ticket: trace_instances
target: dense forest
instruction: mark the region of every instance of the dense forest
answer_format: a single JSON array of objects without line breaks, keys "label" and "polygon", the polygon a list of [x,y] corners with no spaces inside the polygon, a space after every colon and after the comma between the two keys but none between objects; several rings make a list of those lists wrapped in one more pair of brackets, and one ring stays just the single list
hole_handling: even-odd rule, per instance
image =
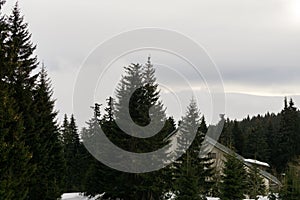
[{"label": "dense forest", "polygon": [[[209,196],[218,196],[222,199],[243,199],[245,193],[255,198],[257,194],[264,194],[274,198],[274,193],[280,193],[279,198],[285,200],[299,199],[300,193],[299,173],[300,137],[300,115],[292,99],[283,98],[283,110],[278,114],[270,113],[251,117],[247,117],[241,121],[227,119],[219,141],[226,146],[247,158],[252,158],[270,163],[271,167],[270,171],[282,181],[282,187],[277,191],[268,191],[261,182],[255,170],[249,172],[244,168],[243,164],[233,157],[228,157],[222,175],[215,176],[220,173],[214,169],[212,157],[199,157],[200,148],[208,128],[204,118],[193,98],[179,124],[171,116],[166,116],[164,104],[160,99],[160,93],[155,74],[155,69],[149,57],[145,64],[131,64],[124,68],[124,74],[118,86],[115,98],[107,97],[107,102],[95,103],[91,110],[91,118],[87,121],[85,129],[79,130],[77,126],[75,116],[65,116],[62,124],[58,124],[50,78],[48,77],[46,67],[38,61],[35,51],[36,47],[31,41],[31,36],[17,3],[8,17],[0,12],[0,160],[0,199],[7,200],[56,200],[65,192],[83,192],[89,196],[103,194],[101,199],[146,200],[168,199],[172,196],[179,200],[202,200]],[[180,138],[178,142],[179,148],[175,153],[183,154],[180,158],[170,165],[160,170],[146,173],[130,173],[118,171],[110,168],[98,161],[86,150],[84,143],[93,140],[93,136],[97,131],[99,125],[108,138],[115,144],[125,150],[138,153],[150,152],[166,145],[170,145],[170,141],[165,139],[175,130],[180,129],[182,134],[196,133],[195,139],[191,142]],[[124,118],[124,108],[123,103],[131,93],[129,105],[130,116],[137,125],[144,126],[150,123],[151,119],[149,112],[150,107],[156,112],[155,120],[165,124],[158,134],[147,139],[131,137],[118,127],[115,120]],[[184,149],[188,145],[188,151],[181,152],[180,148]],[[0,11],[5,1],[0,0]],[[137,85],[141,86],[135,91]],[[253,177],[257,180],[254,184]],[[257,186],[257,191],[252,190]]]},{"label": "dense forest", "polygon": [[296,108],[292,99],[284,98],[282,111],[276,114],[272,113],[267,113],[264,115],[258,115],[251,118],[249,116],[241,121],[227,119],[225,123],[223,131],[220,138],[220,142],[225,145],[235,149],[235,151],[247,158],[256,158],[257,160],[261,160],[271,164],[274,172],[281,173],[285,170],[289,162],[296,159],[300,154],[299,144],[300,140],[300,114],[298,109]]}]

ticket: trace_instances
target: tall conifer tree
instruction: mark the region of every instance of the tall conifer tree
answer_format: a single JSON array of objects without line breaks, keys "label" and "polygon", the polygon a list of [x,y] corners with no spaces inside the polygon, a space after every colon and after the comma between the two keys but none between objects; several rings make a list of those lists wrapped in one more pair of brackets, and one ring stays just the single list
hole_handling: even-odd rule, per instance
[{"label": "tall conifer tree", "polygon": [[[153,137],[143,139],[129,136],[118,128],[115,123],[109,130],[111,136],[111,140],[120,147],[131,152],[142,153],[154,151],[168,144],[170,142],[164,140],[167,135],[174,129],[168,120],[166,120],[165,111],[162,104],[159,99],[159,92],[154,73],[155,71],[149,57],[146,65],[132,64],[125,68],[125,73],[122,78],[117,91],[115,107],[115,118],[127,125],[130,123],[127,121],[128,115],[126,106],[129,104],[129,110],[130,116],[134,123],[139,126],[145,126],[151,123],[155,126],[161,122],[166,121],[162,129]],[[128,199],[148,199],[159,199],[165,194],[167,182],[163,178],[166,173],[165,169],[154,172],[139,174],[133,174],[129,173],[115,172],[117,178],[115,187],[119,190],[115,192],[119,198]],[[138,136],[141,132],[131,129],[132,130],[131,134]],[[153,112],[149,112],[150,107]],[[126,102],[129,98],[129,103],[126,103]],[[152,158],[156,160],[161,158]]]},{"label": "tall conifer tree", "polygon": [[50,80],[44,67],[42,67],[37,85],[35,89],[34,100],[34,104],[37,109],[37,118],[35,124],[37,130],[36,132],[39,136],[39,140],[40,146],[39,150],[40,158],[35,175],[35,177],[38,181],[35,187],[34,193],[32,187],[32,192],[35,195],[30,198],[33,199],[55,199],[59,197],[62,193],[63,184],[64,176],[64,165],[63,148],[62,143],[60,139],[58,128],[56,120],[57,112],[54,111],[54,101],[52,98],[52,92]]},{"label": "tall conifer tree", "polygon": [[[11,85],[10,89],[12,92],[12,96],[15,100],[16,104],[16,111],[22,115],[21,117],[24,123],[24,130],[21,138],[29,148],[32,158],[30,159],[31,169],[36,169],[42,159],[39,158],[44,155],[41,155],[39,150],[44,144],[40,144],[39,137],[40,137],[37,133],[37,129],[35,125],[37,118],[37,113],[33,98],[37,74],[33,74],[33,70],[38,66],[37,58],[34,54],[35,47],[31,41],[31,36],[28,30],[28,26],[21,15],[17,3],[12,11],[12,14],[8,17],[7,24],[8,24],[9,36],[6,43],[7,47],[6,55],[8,67],[6,81]],[[34,190],[37,189],[38,177],[33,174],[29,180],[28,186],[29,188],[28,199],[33,199],[35,194]]]},{"label": "tall conifer tree", "polygon": [[66,114],[64,120],[63,124],[62,129],[64,148],[64,153],[66,165],[65,191],[70,192],[79,191],[82,187],[81,179],[82,177],[82,172],[80,167],[82,162],[81,157],[81,151],[82,145],[80,141],[79,135],[77,127],[75,120],[74,115],[71,115],[70,120],[68,120]]},{"label": "tall conifer tree", "polygon": [[220,190],[221,196],[220,196],[222,200],[230,200],[234,199],[237,200],[241,200],[245,198],[244,194],[246,194],[247,174],[243,163],[234,156],[236,155],[227,155],[225,165],[223,171],[222,181]]},{"label": "tall conifer tree", "polygon": [[274,153],[277,155],[273,159],[273,163],[276,167],[279,172],[283,172],[286,167],[288,162],[295,158],[300,152],[299,148],[300,136],[299,131],[300,125],[299,127],[300,120],[299,113],[296,108],[292,99],[288,102],[286,97],[284,103],[284,108],[281,112],[280,126],[278,131],[274,138],[276,151]]},{"label": "tall conifer tree", "polygon": [[5,1],[0,1],[0,78],[0,167],[0,195],[2,199],[11,200],[16,199],[25,200],[28,193],[28,182],[33,172],[29,163],[32,156],[23,139],[24,129],[22,115],[18,111],[16,102],[13,97],[13,91],[8,78],[11,75],[12,71],[9,65],[7,55],[8,47],[7,42],[9,34],[9,28],[6,19],[2,14],[2,7]]},{"label": "tall conifer tree", "polygon": [[[200,119],[200,115],[196,103],[194,99],[193,99],[188,107],[186,115],[182,118],[181,123],[179,129],[181,134],[177,138],[177,153],[183,153],[183,155],[178,159],[174,165],[175,167],[175,185],[174,187],[176,195],[176,199],[183,199],[181,200],[190,199],[206,199],[205,195],[209,192],[211,186],[212,186],[210,181],[207,181],[212,179],[212,173],[213,169],[211,165],[213,164],[210,158],[201,156],[200,155],[201,146],[204,140],[205,133],[204,133],[199,130],[206,130],[206,126],[204,118]],[[190,136],[195,133],[195,137],[193,141],[191,141],[192,137]],[[182,152],[183,149],[186,149],[186,152]],[[190,135],[189,138],[185,136]],[[188,148],[188,143],[190,145]]]}]

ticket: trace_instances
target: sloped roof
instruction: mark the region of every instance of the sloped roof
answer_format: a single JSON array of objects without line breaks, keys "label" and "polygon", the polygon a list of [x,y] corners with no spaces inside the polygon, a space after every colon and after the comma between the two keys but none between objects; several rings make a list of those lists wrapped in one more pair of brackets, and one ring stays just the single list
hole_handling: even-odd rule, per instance
[{"label": "sloped roof", "polygon": [[[253,163],[248,162],[249,160],[250,159],[246,159],[242,156],[238,154],[232,150],[227,147],[208,137],[206,137],[205,140],[208,144],[213,145],[211,149],[210,150],[214,147],[222,151],[227,154],[234,156],[238,159],[244,163],[244,165],[245,165],[250,168],[253,167]],[[279,185],[281,185],[281,182],[274,176],[267,172],[263,170],[258,168],[260,174],[264,177],[270,180],[276,184]],[[269,166],[267,163],[266,164]]]},{"label": "sloped roof", "polygon": [[259,161],[254,159],[245,159],[244,161],[249,163],[262,166],[266,167],[270,167],[270,165],[268,163]]},{"label": "sloped roof", "polygon": [[[214,147],[225,153],[229,155],[235,156],[238,159],[244,163],[244,165],[250,168],[253,167],[253,163],[249,162],[250,160],[251,159],[246,159],[242,156],[238,154],[229,148],[221,144],[215,140],[211,138],[206,135],[205,139],[202,145],[201,151],[202,153],[198,156],[203,156],[210,152]],[[264,177],[270,180],[274,183],[278,185],[281,185],[281,183],[276,177],[265,171],[258,168],[260,174]],[[177,135],[181,135],[176,133],[180,131],[181,130],[177,129],[174,131],[166,137],[166,140],[168,140]],[[262,162],[259,163],[266,166],[266,165],[270,166],[266,163]]]}]

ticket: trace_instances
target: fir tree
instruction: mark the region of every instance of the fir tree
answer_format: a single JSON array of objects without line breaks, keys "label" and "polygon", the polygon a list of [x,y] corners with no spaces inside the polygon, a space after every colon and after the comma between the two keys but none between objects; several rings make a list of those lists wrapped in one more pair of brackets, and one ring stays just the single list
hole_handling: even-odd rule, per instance
[{"label": "fir tree", "polygon": [[[116,173],[114,170],[106,166],[99,161],[94,158],[89,152],[86,152],[86,163],[88,163],[86,176],[84,180],[85,188],[85,194],[89,196],[93,196],[104,193],[103,199],[110,198],[118,197],[118,191],[116,177],[115,178]],[[99,131],[100,125],[102,130],[104,130],[107,134],[112,127],[114,122],[112,113],[113,99],[109,98],[107,103],[109,104],[105,109],[105,114],[101,120],[100,108],[100,104],[95,103],[95,106],[91,108],[93,108],[94,114],[92,118],[87,122],[87,128],[85,128],[81,131],[83,142],[91,147],[92,146],[88,144],[96,144],[92,141],[95,134]]]},{"label": "fir tree", "polygon": [[82,162],[81,157],[81,145],[78,132],[77,127],[74,116],[72,114],[69,121],[66,115],[65,116],[63,124],[62,129],[62,130],[64,146],[64,154],[66,165],[65,191],[71,192],[74,191],[78,191],[82,187],[81,180],[83,174],[81,174],[81,170],[80,166]]},{"label": "fir tree", "polygon": [[7,42],[9,34],[9,29],[6,16],[3,16],[2,13],[2,7],[6,1],[2,0],[0,2],[0,59],[1,64],[0,73],[1,81],[3,81],[7,83],[9,83],[8,78],[10,76],[11,72],[11,70],[8,64],[7,58],[7,54],[8,48]]},{"label": "fir tree", "polygon": [[247,185],[249,189],[248,192],[249,197],[252,199],[258,199],[257,195],[265,195],[266,191],[266,186],[263,179],[259,173],[259,169],[255,166],[254,166],[250,168],[248,174]]},{"label": "fir tree", "polygon": [[227,118],[224,123],[224,128],[223,126],[222,132],[220,136],[220,143],[228,147],[234,147],[234,141],[232,132],[233,126],[233,122],[228,118]]},{"label": "fir tree", "polygon": [[[25,123],[23,123],[24,127],[23,133],[19,140],[25,140],[25,145],[29,147],[29,150],[32,156],[30,160],[31,167],[30,168],[34,170],[40,163],[40,155],[39,149],[45,144],[41,144],[39,140],[40,135],[37,134],[37,128],[35,124],[38,117],[36,107],[34,104],[33,98],[37,74],[33,74],[33,70],[38,66],[37,59],[34,55],[35,46],[31,42],[31,36],[27,29],[27,25],[24,21],[21,15],[17,4],[16,4],[7,20],[9,35],[5,44],[7,45],[6,56],[7,67],[5,81],[10,84],[10,89],[12,92],[12,96],[17,104],[15,108],[17,113],[21,113],[21,117]],[[29,192],[26,199],[33,199],[37,188],[38,177],[33,174],[29,180],[28,184]]]},{"label": "fir tree", "polygon": [[[300,179],[299,170],[296,166],[290,165],[288,168],[287,172],[286,170],[285,176],[283,182],[283,187],[280,192],[279,199],[282,200],[287,200],[285,199],[292,200],[298,200],[300,195]],[[298,166],[299,168],[299,165]]]},{"label": "fir tree", "polygon": [[3,82],[1,76],[0,83],[0,150],[0,193],[1,199],[11,200],[18,199],[22,200],[26,199],[29,190],[28,183],[31,177],[33,172],[32,165],[29,163],[32,157],[28,147],[22,139],[24,129],[23,122],[21,114],[18,114],[15,109],[16,105],[14,100],[9,92],[7,84]]},{"label": "fir tree", "polygon": [[61,196],[62,192],[64,176],[64,171],[65,167],[64,164],[63,147],[60,138],[56,121],[57,112],[54,111],[54,100],[52,100],[52,91],[50,83],[50,80],[47,76],[47,72],[43,66],[40,73],[39,81],[35,89],[34,100],[34,104],[37,109],[37,119],[35,123],[35,126],[38,131],[35,132],[40,136],[39,139],[40,146],[39,151],[39,162],[35,175],[37,182],[35,187],[30,190],[32,194],[31,199],[56,199]]},{"label": "fir tree", "polygon": [[241,131],[237,121],[235,119],[232,131],[234,142],[235,148],[238,154],[243,154],[244,141],[244,137],[242,131]]},{"label": "fir tree", "polygon": [[[111,97],[110,96],[107,100],[107,107],[105,109],[106,114],[104,116],[104,120],[107,121],[112,122],[114,119],[114,99]],[[100,112],[98,115],[100,116]]]},{"label": "fir tree", "polygon": [[206,117],[202,116],[199,128],[199,132],[200,131],[205,134],[207,133],[208,129],[207,125],[206,124],[205,118]]},{"label": "fir tree", "polygon": [[[177,148],[176,152],[181,154],[184,149],[187,149],[181,157],[176,161],[175,166],[175,185],[174,187],[176,195],[176,199],[206,199],[205,196],[210,190],[212,185],[210,181],[212,178],[212,169],[211,165],[213,164],[210,158],[206,157],[200,157],[200,151],[202,143],[204,139],[205,134],[200,131],[200,128],[206,127],[203,123],[203,117],[202,120],[202,127],[200,125],[200,117],[196,102],[192,99],[187,111],[186,116],[182,118],[182,121],[179,129],[181,134],[177,139]],[[190,135],[194,133],[196,134],[194,139],[192,142],[192,135]]]},{"label": "fir tree", "polygon": [[300,123],[299,115],[292,99],[291,98],[289,103],[287,102],[287,98],[285,98],[284,103],[284,108],[281,112],[281,117],[279,130],[275,136],[274,141],[275,139],[275,145],[276,151],[273,153],[277,155],[273,158],[273,163],[276,167],[279,172],[283,171],[287,165],[287,163],[297,156],[299,152],[299,146],[298,144],[300,140],[299,127],[299,121]]},{"label": "fir tree", "polygon": [[257,127],[252,128],[248,129],[250,131],[245,147],[246,145],[246,152],[243,154],[247,157],[256,159],[261,160],[265,162],[267,162],[269,161],[269,157],[270,151],[269,146],[267,142],[266,135],[266,131],[263,127],[258,124]]},{"label": "fir tree", "polygon": [[[19,98],[15,98],[20,102],[22,102],[21,95],[25,93],[27,98],[35,86],[35,82],[38,75],[36,74],[32,75],[33,70],[37,68],[38,64],[36,56],[34,56],[34,52],[36,48],[30,40],[32,35],[27,31],[28,24],[24,22],[23,16],[21,16],[19,8],[17,2],[11,14],[8,19],[9,37],[7,41],[8,48],[6,53],[9,65],[13,72],[9,77],[9,81],[15,85],[16,92]],[[22,107],[19,109],[23,109]]]},{"label": "fir tree", "polygon": [[[159,100],[159,93],[158,86],[155,82],[154,69],[149,59],[146,65],[132,64],[125,68],[125,74],[123,75],[117,90],[115,106],[115,120],[126,126],[130,125],[128,131],[135,136],[139,136],[141,133],[141,129],[133,127],[136,125],[142,127],[148,125],[150,122],[155,127],[161,124],[163,125],[162,129],[155,135],[149,138],[142,138],[132,137],[125,133],[117,126],[115,122],[104,123],[103,126],[106,134],[112,142],[123,149],[131,152],[142,153],[154,151],[168,144],[170,142],[164,140],[166,136],[170,134],[170,130],[174,130],[174,129],[165,116],[165,111],[162,104]],[[167,192],[166,185],[168,185],[163,177],[167,174],[164,168],[158,171],[142,174],[133,174],[129,173],[115,172],[115,191],[110,194],[114,196],[123,199],[159,199]],[[134,124],[126,120],[128,117],[128,111]],[[149,164],[151,164],[153,160],[149,160]],[[162,158],[152,158],[157,160]]]},{"label": "fir tree", "polygon": [[220,190],[221,196],[220,196],[222,200],[232,200],[232,199],[236,200],[240,200],[244,199],[244,195],[246,192],[246,186],[247,174],[243,163],[234,156],[236,155],[227,155],[225,165],[223,171],[222,181]]}]

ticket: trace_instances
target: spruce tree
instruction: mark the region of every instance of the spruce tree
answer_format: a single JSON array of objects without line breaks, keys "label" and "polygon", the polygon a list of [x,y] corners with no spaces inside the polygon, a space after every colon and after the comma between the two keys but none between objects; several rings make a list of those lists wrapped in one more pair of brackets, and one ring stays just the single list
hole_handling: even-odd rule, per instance
[{"label": "spruce tree", "polygon": [[[103,197],[104,199],[109,198],[114,198],[117,192],[116,189],[117,182],[115,181],[116,177],[114,175],[116,174],[114,170],[106,166],[96,159],[90,154],[86,151],[85,161],[88,165],[86,174],[84,180],[85,194],[89,196],[94,196],[98,194],[102,194],[105,193]],[[83,142],[86,144],[96,144],[92,141],[95,133],[97,134],[100,124],[102,129],[107,133],[112,128],[113,118],[112,113],[113,99],[110,97],[108,100],[108,105],[105,109],[106,113],[101,120],[100,108],[100,104],[95,103],[95,106],[91,108],[93,108],[94,114],[92,118],[87,122],[87,127],[83,129],[81,133]]]},{"label": "spruce tree", "polygon": [[0,3],[0,76],[0,167],[0,195],[1,199],[12,200],[17,199],[24,200],[29,192],[28,183],[33,172],[32,165],[29,163],[32,157],[28,147],[23,140],[24,128],[24,124],[21,113],[18,112],[17,103],[13,97],[14,93],[8,77],[12,74],[13,71],[9,65],[7,54],[8,48],[7,42],[9,35],[9,28],[7,18],[2,15],[2,7],[5,2],[1,0]]},{"label": "spruce tree", "polygon": [[2,16],[1,9],[5,1],[0,1],[0,66],[1,64],[0,73],[0,167],[0,195],[1,199],[11,200],[18,199],[22,200],[26,199],[29,189],[28,184],[33,172],[32,165],[29,163],[32,157],[28,147],[23,140],[24,128],[24,124],[21,113],[18,112],[17,103],[13,97],[13,91],[8,78],[11,71],[9,64],[7,61],[7,48],[6,42],[8,35],[8,28],[6,18]]},{"label": "spruce tree", "polygon": [[273,160],[273,164],[277,167],[278,172],[283,172],[286,167],[288,162],[295,158],[300,153],[299,150],[299,145],[298,145],[300,141],[299,126],[300,119],[299,114],[296,107],[295,108],[294,103],[292,99],[291,98],[288,104],[287,99],[288,98],[285,98],[284,103],[284,108],[281,112],[280,126],[278,131],[274,138],[275,142],[276,151],[274,152],[276,155]]},{"label": "spruce tree", "polygon": [[206,124],[205,118],[206,117],[202,116],[199,128],[199,132],[200,131],[205,134],[207,133],[208,129],[207,125]]},{"label": "spruce tree", "polygon": [[246,194],[247,174],[243,163],[239,159],[234,156],[236,155],[227,155],[226,157],[226,161],[223,170],[222,181],[220,190],[221,196],[220,196],[222,200],[240,200],[244,199],[244,194]]},{"label": "spruce tree", "polygon": [[241,154],[248,158],[251,158],[267,162],[269,161],[270,153],[269,145],[267,142],[266,134],[267,130],[259,123],[258,123],[247,129],[246,133],[248,133],[247,140],[245,143],[245,150],[243,154]]},{"label": "spruce tree", "polygon": [[52,92],[50,80],[44,67],[42,67],[37,85],[35,89],[34,100],[34,104],[37,109],[37,119],[35,123],[36,132],[39,136],[39,143],[41,144],[39,150],[40,159],[35,173],[35,177],[38,181],[35,187],[30,190],[32,194],[31,199],[56,199],[61,196],[64,182],[64,171],[65,167],[64,163],[63,148],[60,138],[58,127],[56,120],[57,112],[54,111],[54,101],[52,98]]},{"label": "spruce tree", "polygon": [[[21,118],[24,120],[24,133],[21,138],[29,148],[30,153],[32,154],[32,158],[30,159],[31,169],[35,169],[40,163],[41,157],[44,155],[41,155],[39,149],[45,145],[40,143],[39,138],[40,137],[37,133],[37,129],[35,125],[37,118],[37,111],[33,99],[36,77],[37,79],[37,74],[33,74],[33,70],[38,66],[37,59],[34,55],[35,46],[31,42],[31,36],[28,31],[27,26],[28,26],[24,21],[21,15],[17,3],[12,11],[12,14],[8,17],[7,24],[8,24],[9,36],[6,43],[7,47],[6,56],[9,69],[5,80],[11,85],[12,96],[15,100],[17,104],[16,108],[17,112],[22,114]],[[33,199],[35,195],[34,191],[38,190],[38,177],[33,174],[29,180],[28,186],[30,190],[27,197],[29,199]]]},{"label": "spruce tree", "polygon": [[7,40],[9,36],[9,29],[7,21],[7,17],[2,14],[2,6],[6,3],[4,2],[6,1],[2,0],[0,2],[0,60],[1,64],[0,73],[1,81],[9,82],[8,81],[8,77],[11,73],[11,69],[8,64],[7,55],[8,48],[7,41]]},{"label": "spruce tree", "polygon": [[31,164],[29,163],[32,157],[28,147],[22,139],[24,128],[23,123],[22,116],[15,111],[15,102],[10,93],[6,84],[0,81],[0,147],[0,193],[1,199],[11,200],[18,199],[22,200],[26,198],[29,190],[28,183],[32,175],[33,171]]},{"label": "spruce tree", "polygon": [[[139,153],[144,153],[154,151],[168,144],[170,142],[164,140],[166,136],[170,134],[170,130],[174,130],[174,127],[166,120],[165,111],[162,104],[159,99],[159,93],[158,86],[155,82],[154,69],[149,57],[147,64],[143,65],[137,64],[132,64],[125,68],[125,73],[123,75],[116,93],[115,112],[115,120],[126,125],[131,124],[126,120],[128,116],[127,108],[129,111],[130,117],[137,126],[146,126],[151,122],[155,126],[166,121],[163,127],[157,134],[149,138],[142,138],[132,137],[122,131],[115,123],[111,123],[111,127],[106,127],[106,133],[113,143],[127,151]],[[120,172],[115,172],[116,182],[115,188],[118,188],[114,193],[116,196],[122,199],[159,199],[167,192],[166,185],[168,185],[163,177],[167,176],[166,168],[153,172],[141,174],[135,174]],[[130,127],[129,128],[130,133],[137,136],[142,133],[140,131]],[[153,160],[149,160],[149,164],[151,164]],[[153,112],[149,112],[150,107]],[[160,158],[152,158],[155,159],[162,159]],[[129,102],[125,102],[129,99]]]},{"label": "spruce tree", "polygon": [[228,118],[227,118],[224,123],[224,126],[221,133],[220,138],[220,143],[228,147],[234,147],[234,140],[232,132],[233,126],[233,122]]},{"label": "spruce tree", "polygon": [[279,197],[280,200],[287,200],[285,199],[292,200],[298,200],[300,195],[300,182],[299,169],[296,168],[300,166],[299,165],[297,166],[290,165],[287,170],[283,181],[283,187],[280,192]]},{"label": "spruce tree", "polygon": [[63,144],[64,159],[66,164],[65,169],[65,176],[64,191],[72,191],[72,187],[71,168],[72,162],[71,160],[73,159],[72,154],[72,141],[71,132],[70,130],[68,117],[65,113],[63,123],[61,127],[61,132]]},{"label": "spruce tree", "polygon": [[234,142],[235,148],[238,154],[243,154],[244,141],[244,137],[242,132],[237,121],[235,119],[232,131]]},{"label": "spruce tree", "polygon": [[248,173],[247,184],[247,188],[249,188],[247,193],[251,199],[255,199],[257,200],[259,198],[256,196],[260,195],[264,196],[266,192],[266,186],[263,179],[260,174],[258,169],[257,166],[253,166],[249,169]]},{"label": "spruce tree", "polygon": [[65,148],[68,142],[68,141],[72,140],[70,139],[71,135],[70,137],[69,125],[69,122],[67,114],[64,115],[63,123],[60,129],[61,133],[62,140],[64,145],[64,149]]},{"label": "spruce tree", "polygon": [[64,147],[64,154],[66,165],[65,191],[70,192],[79,191],[82,187],[81,179],[83,174],[80,167],[82,162],[81,158],[82,158],[81,152],[82,144],[81,144],[78,131],[74,116],[75,115],[71,115],[70,120],[68,120],[66,114],[63,122],[62,131]]},{"label": "spruce tree", "polygon": [[[202,117],[202,122],[200,125],[200,117],[198,108],[194,99],[193,99],[188,107],[186,115],[182,118],[181,123],[179,128],[181,135],[177,139],[177,153],[183,153],[183,155],[178,159],[174,165],[175,167],[175,182],[174,190],[175,188],[176,199],[206,199],[204,195],[208,194],[211,188],[212,184],[211,182],[213,173],[212,162],[210,158],[206,157],[200,157],[200,151],[202,143],[204,139],[205,134],[199,129],[207,126],[204,123]],[[191,135],[192,133],[196,134],[193,141]],[[188,149],[184,153],[182,152],[184,149]],[[189,143],[191,145],[188,147]]]},{"label": "spruce tree", "polygon": [[[19,8],[17,2],[13,10],[7,21],[8,22],[9,36],[7,42],[7,56],[8,64],[12,73],[9,74],[8,79],[9,82],[14,85],[15,97],[18,102],[20,111],[24,114],[24,120],[30,119],[30,121],[34,121],[29,117],[32,115],[33,109],[29,114],[29,110],[32,109],[32,91],[34,90],[35,85],[38,74],[33,74],[33,70],[35,70],[38,65],[37,58],[34,54],[36,47],[32,44],[31,39],[31,35],[28,31],[28,24],[24,22],[23,16],[21,16]],[[28,123],[29,127],[25,127],[29,133],[33,128],[33,124]]]}]

